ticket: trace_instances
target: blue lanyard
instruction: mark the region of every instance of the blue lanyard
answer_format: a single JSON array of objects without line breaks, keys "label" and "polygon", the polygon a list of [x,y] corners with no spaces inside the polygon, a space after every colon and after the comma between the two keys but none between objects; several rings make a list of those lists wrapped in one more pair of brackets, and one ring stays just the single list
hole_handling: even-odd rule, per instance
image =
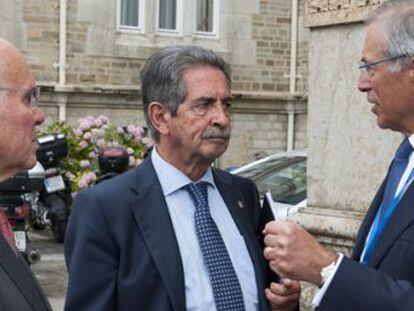
[{"label": "blue lanyard", "polygon": [[374,247],[377,243],[378,239],[382,232],[383,228],[384,228],[400,200],[403,195],[406,191],[414,179],[414,176],[407,180],[400,192],[396,195],[391,203],[384,216],[380,223],[380,214],[378,210],[377,215],[373,224],[371,234],[368,241],[366,243],[367,247],[362,260],[363,263],[367,263]]}]

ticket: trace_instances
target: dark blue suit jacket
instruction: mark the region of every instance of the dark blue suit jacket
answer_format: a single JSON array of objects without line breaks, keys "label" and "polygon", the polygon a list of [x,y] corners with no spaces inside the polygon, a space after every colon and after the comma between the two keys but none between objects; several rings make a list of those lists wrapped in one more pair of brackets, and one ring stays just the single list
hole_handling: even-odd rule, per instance
[{"label": "dark blue suit jacket", "polygon": [[[66,262],[69,270],[69,281],[65,311],[93,310],[135,310],[185,310],[185,293],[183,268],[178,246],[173,227],[162,191],[149,156],[139,167],[118,177],[81,192],[75,200],[74,208],[68,227],[65,245]],[[263,220],[256,188],[251,181],[217,170],[212,170],[215,182],[240,232],[243,236],[254,266],[257,284],[260,310],[267,310],[267,304],[264,296],[264,292],[268,269],[263,257],[260,243]],[[239,201],[243,201],[243,208],[239,208]]]},{"label": "dark blue suit jacket", "polygon": [[386,177],[376,195],[359,230],[353,254],[353,259],[345,258],[339,267],[324,297],[318,310],[355,311],[377,310],[392,311],[410,311],[414,310],[414,183],[410,185],[384,229],[371,255],[368,265],[359,263],[367,235],[380,205],[388,176]]},{"label": "dark blue suit jacket", "polygon": [[16,256],[1,234],[0,235],[0,310],[36,311],[52,311],[50,305],[33,273],[21,255]]}]

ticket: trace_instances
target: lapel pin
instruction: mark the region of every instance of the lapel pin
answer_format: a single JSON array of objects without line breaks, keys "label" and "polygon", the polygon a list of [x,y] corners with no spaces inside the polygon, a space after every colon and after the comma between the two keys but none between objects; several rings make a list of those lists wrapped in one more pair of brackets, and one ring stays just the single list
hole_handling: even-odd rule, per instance
[{"label": "lapel pin", "polygon": [[237,202],[239,208],[244,208],[243,202],[239,200]]}]

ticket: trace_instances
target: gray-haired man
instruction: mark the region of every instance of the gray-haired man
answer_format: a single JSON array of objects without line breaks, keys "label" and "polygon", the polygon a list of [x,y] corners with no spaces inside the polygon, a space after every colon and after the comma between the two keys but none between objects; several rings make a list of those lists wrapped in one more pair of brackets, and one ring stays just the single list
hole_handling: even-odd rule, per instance
[{"label": "gray-haired man", "polygon": [[[22,170],[32,168],[36,163],[36,154],[37,146],[35,134],[35,127],[43,122],[45,118],[44,114],[37,106],[39,92],[24,56],[19,52],[15,46],[0,38],[0,182]],[[50,306],[32,272],[16,248],[11,228],[5,215],[1,210],[0,217],[0,310],[42,311],[51,310]]]},{"label": "gray-haired man", "polygon": [[377,117],[378,127],[401,132],[405,137],[397,151],[386,178],[377,193],[359,230],[352,258],[347,258],[326,250],[303,229],[296,225],[288,222],[273,222],[266,226],[266,244],[265,255],[270,261],[271,267],[282,276],[310,282],[322,286],[314,301],[315,305],[319,305],[318,310],[351,310],[355,311],[376,310],[414,310],[414,190],[413,177],[414,157],[413,153],[414,135],[414,0],[394,0],[383,3],[368,19],[368,27],[360,65],[361,71],[358,82],[359,90],[367,93],[368,101],[373,104],[372,111]]},{"label": "gray-haired man", "polygon": [[[229,143],[231,128],[230,110],[231,100],[231,86],[230,69],[223,59],[211,52],[195,46],[172,46],[160,50],[148,59],[141,73],[142,97],[146,119],[156,143],[154,150],[138,168],[123,175],[79,194],[69,224],[66,243],[66,256],[69,273],[69,282],[66,310],[268,310],[268,304],[265,298],[265,290],[269,274],[260,244],[263,219],[256,188],[251,181],[211,168],[212,162],[224,153]],[[281,307],[289,308],[296,305],[300,288],[298,283],[292,282],[282,288],[276,298],[282,298]]]}]

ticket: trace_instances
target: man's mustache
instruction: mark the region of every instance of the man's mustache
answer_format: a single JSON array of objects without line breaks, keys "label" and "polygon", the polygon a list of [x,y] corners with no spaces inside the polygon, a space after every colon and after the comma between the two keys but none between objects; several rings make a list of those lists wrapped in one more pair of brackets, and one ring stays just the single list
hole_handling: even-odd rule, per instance
[{"label": "man's mustache", "polygon": [[231,136],[231,132],[230,128],[214,127],[210,127],[202,134],[202,138],[205,139],[209,139],[216,138],[229,140]]}]

